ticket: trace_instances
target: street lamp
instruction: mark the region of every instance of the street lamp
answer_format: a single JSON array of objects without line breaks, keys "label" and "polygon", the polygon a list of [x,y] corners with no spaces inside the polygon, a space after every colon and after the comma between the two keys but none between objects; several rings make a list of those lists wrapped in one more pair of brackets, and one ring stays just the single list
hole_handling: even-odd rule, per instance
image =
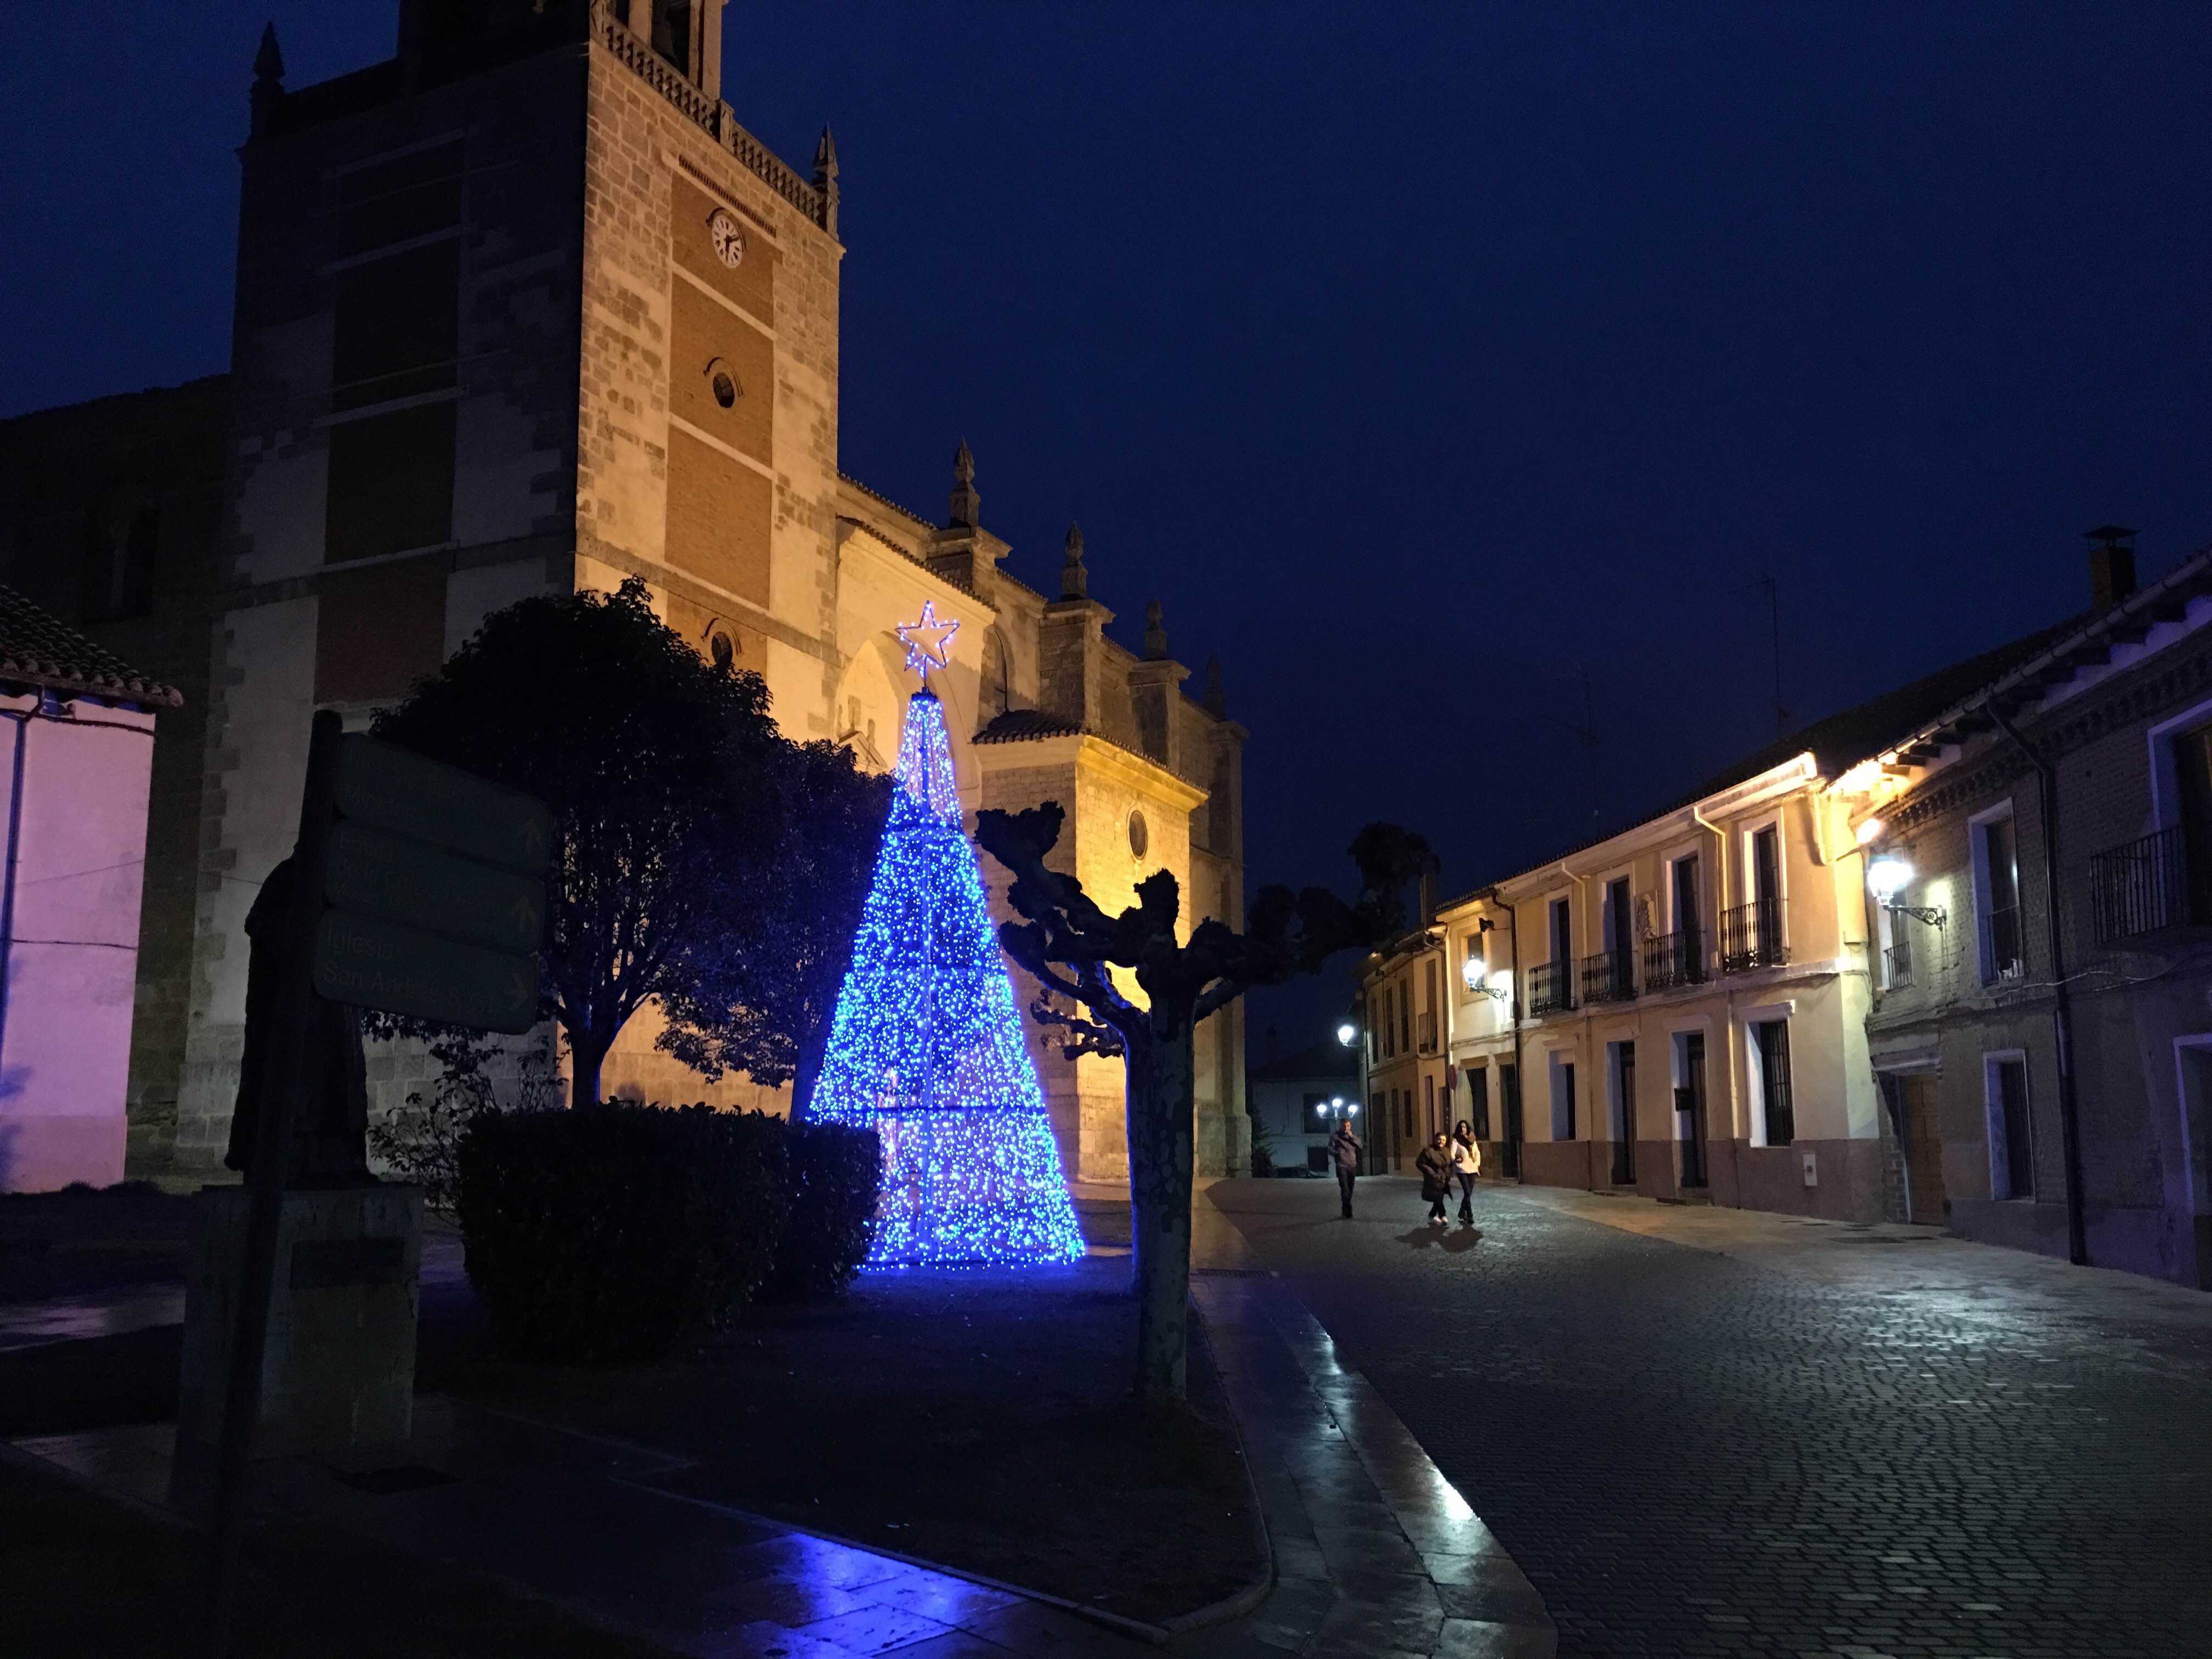
[{"label": "street lamp", "polygon": [[1510,988],[1494,984],[1486,975],[1486,965],[1482,958],[1478,956],[1469,957],[1463,965],[1462,976],[1468,991],[1472,994],[1486,996],[1502,1001],[1510,996]]},{"label": "street lamp", "polygon": [[1880,907],[1889,913],[1911,916],[1926,925],[1940,928],[1946,927],[1948,915],[1944,907],[1905,905],[1895,902],[1895,896],[1911,883],[1915,873],[1910,862],[1899,854],[1892,852],[1878,854],[1869,860],[1867,871],[1868,887]]},{"label": "street lamp", "polygon": [[1336,1028],[1336,1037],[1341,1045],[1348,1048],[1356,1046],[1358,1036],[1358,1026],[1348,1018]]},{"label": "street lamp", "polygon": [[1345,1121],[1357,1116],[1359,1109],[1358,1102],[1347,1102],[1340,1095],[1327,1102],[1316,1102],[1316,1115],[1329,1121]]}]

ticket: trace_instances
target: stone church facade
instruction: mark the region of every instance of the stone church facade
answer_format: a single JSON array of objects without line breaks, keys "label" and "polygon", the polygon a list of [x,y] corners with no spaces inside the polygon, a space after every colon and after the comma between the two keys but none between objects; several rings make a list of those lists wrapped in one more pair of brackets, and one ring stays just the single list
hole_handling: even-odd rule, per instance
[{"label": "stone church facade", "polygon": [[[809,175],[790,168],[739,127],[719,94],[720,6],[668,0],[403,0],[396,57],[317,86],[288,88],[274,35],[263,40],[243,167],[232,368],[225,377],[0,422],[0,556],[12,581],[186,692],[189,718],[166,723],[158,755],[131,1091],[136,1166],[190,1172],[220,1160],[242,1049],[245,910],[294,836],[310,714],[335,708],[356,726],[432,670],[494,610],[531,594],[648,581],[659,612],[704,653],[762,673],[787,732],[849,743],[867,765],[889,766],[911,684],[891,630],[929,602],[962,624],[941,678],[963,800],[973,809],[1060,800],[1069,816],[1059,854],[1109,908],[1161,867],[1182,882],[1187,920],[1242,921],[1241,742],[1214,674],[1194,699],[1153,608],[1141,653],[1111,641],[1074,531],[1050,598],[1007,575],[963,446],[943,523],[893,504],[839,470],[839,168],[826,131]],[[1061,1059],[1056,1042],[1031,1035],[1070,1175],[1112,1181],[1126,1167],[1118,1062]],[[1200,1034],[1197,1131],[1201,1170],[1239,1169],[1245,1156],[1241,1009],[1232,1004]],[[777,1103],[743,1078],[710,1087],[654,1047],[655,1025],[641,1016],[607,1060],[606,1088],[640,1098]],[[372,1060],[381,1107],[422,1084],[428,1060],[396,1045]]]}]

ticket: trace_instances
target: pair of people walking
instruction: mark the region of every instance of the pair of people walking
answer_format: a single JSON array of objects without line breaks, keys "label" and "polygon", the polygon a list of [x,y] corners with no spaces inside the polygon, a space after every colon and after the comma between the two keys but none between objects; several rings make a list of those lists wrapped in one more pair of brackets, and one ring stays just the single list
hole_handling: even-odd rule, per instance
[{"label": "pair of people walking", "polygon": [[1440,1130],[1416,1158],[1415,1168],[1422,1181],[1422,1197],[1429,1204],[1428,1221],[1438,1224],[1449,1221],[1448,1205],[1455,1183],[1461,1194],[1459,1218],[1463,1224],[1473,1224],[1472,1194],[1480,1167],[1480,1154],[1469,1124],[1462,1120],[1449,1137]]},{"label": "pair of people walking", "polygon": [[[1455,1183],[1461,1194],[1459,1218],[1462,1224],[1473,1224],[1472,1195],[1480,1167],[1480,1153],[1469,1123],[1462,1120],[1449,1138],[1440,1131],[1415,1159],[1416,1170],[1422,1178],[1422,1195],[1430,1206],[1428,1219],[1434,1224],[1448,1221],[1447,1206]],[[1352,1218],[1353,1193],[1362,1152],[1362,1142],[1347,1123],[1339,1122],[1328,1142],[1330,1161],[1339,1183],[1342,1217]]]}]

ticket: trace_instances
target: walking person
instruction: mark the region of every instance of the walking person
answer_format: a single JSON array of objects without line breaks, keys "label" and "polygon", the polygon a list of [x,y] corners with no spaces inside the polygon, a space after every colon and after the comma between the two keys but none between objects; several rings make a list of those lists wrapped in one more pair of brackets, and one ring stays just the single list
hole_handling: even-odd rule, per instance
[{"label": "walking person", "polygon": [[1481,1163],[1480,1153],[1469,1122],[1462,1121],[1455,1126],[1450,1148],[1454,1170],[1461,1192],[1459,1218],[1463,1224],[1473,1225],[1472,1194]]},{"label": "walking person", "polygon": [[1363,1149],[1362,1143],[1347,1121],[1339,1121],[1328,1139],[1328,1149],[1339,1185],[1343,1218],[1352,1218],[1354,1183],[1358,1175]]},{"label": "walking person", "polygon": [[1430,1205],[1428,1221],[1442,1225],[1448,1221],[1447,1205],[1451,1193],[1454,1173],[1452,1157],[1445,1134],[1440,1130],[1432,1136],[1431,1144],[1418,1155],[1414,1165],[1422,1180],[1422,1198]]}]

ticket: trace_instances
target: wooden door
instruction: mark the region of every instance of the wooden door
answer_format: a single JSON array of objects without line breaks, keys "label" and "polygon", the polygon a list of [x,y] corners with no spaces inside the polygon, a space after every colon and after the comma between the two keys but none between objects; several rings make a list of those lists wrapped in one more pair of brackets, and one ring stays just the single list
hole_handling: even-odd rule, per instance
[{"label": "wooden door", "polygon": [[1899,1121],[1896,1127],[1905,1159],[1909,1220],[1923,1224],[1948,1224],[1947,1195],[1942,1172],[1942,1146],[1937,1126],[1937,1076],[1932,1073],[1897,1076],[1893,1085]]}]

